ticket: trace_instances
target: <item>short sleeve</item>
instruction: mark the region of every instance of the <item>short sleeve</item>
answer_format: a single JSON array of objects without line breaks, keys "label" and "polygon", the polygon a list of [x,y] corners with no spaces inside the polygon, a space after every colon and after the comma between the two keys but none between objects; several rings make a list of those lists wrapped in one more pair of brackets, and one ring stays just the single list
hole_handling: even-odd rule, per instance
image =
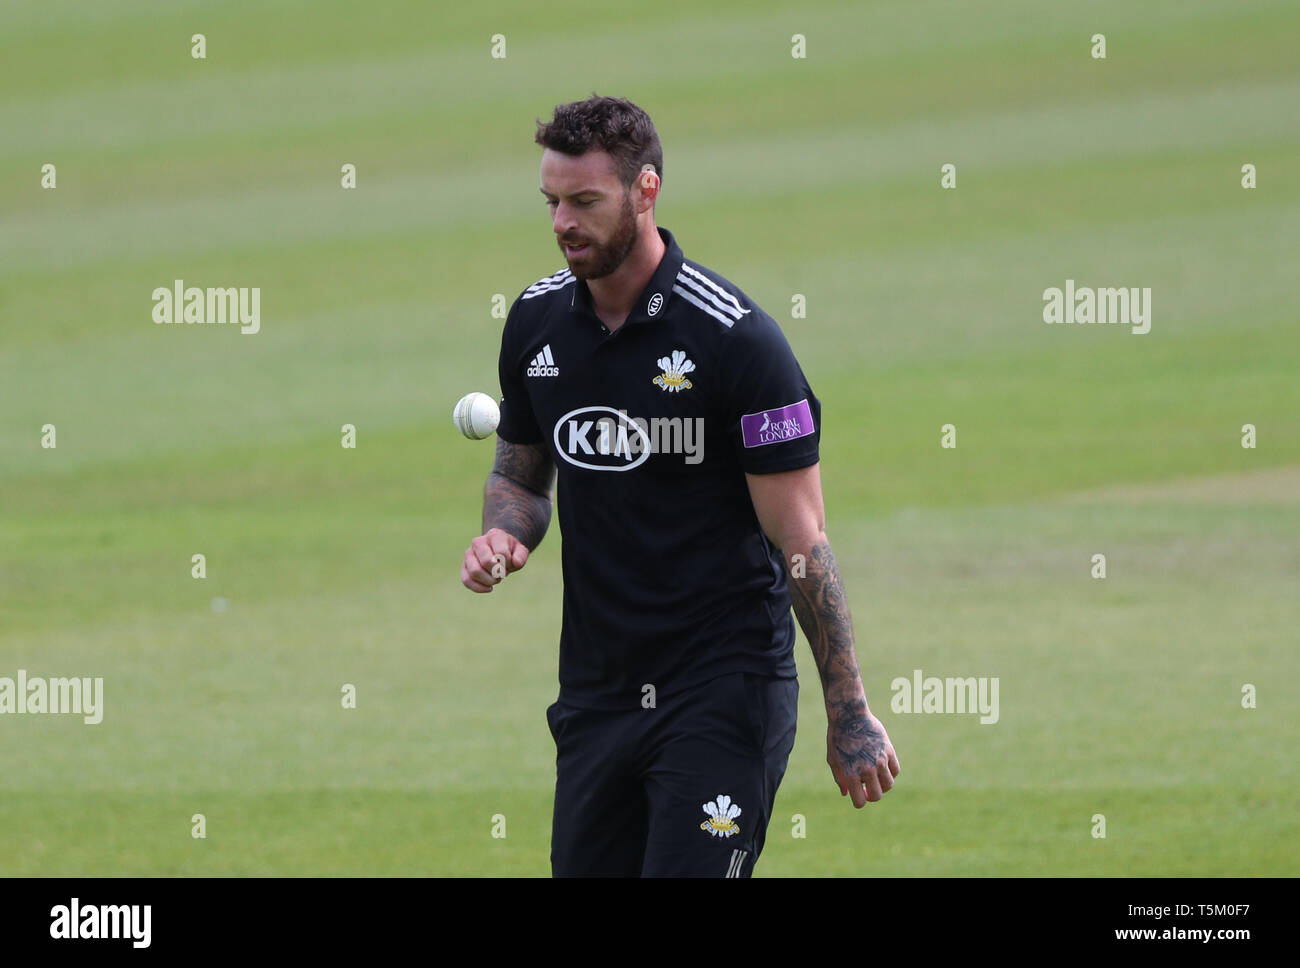
[{"label": "short sleeve", "polygon": [[519,298],[510,309],[503,329],[498,368],[499,379],[502,396],[500,402],[500,419],[497,429],[497,436],[510,443],[523,444],[537,444],[543,440],[523,378],[524,366],[520,353],[517,335]]},{"label": "short sleeve", "polygon": [[809,385],[783,332],[774,320],[759,310],[752,310],[723,336],[721,364],[722,406],[728,435],[745,472],[759,474],[795,470],[818,462],[822,406]]}]

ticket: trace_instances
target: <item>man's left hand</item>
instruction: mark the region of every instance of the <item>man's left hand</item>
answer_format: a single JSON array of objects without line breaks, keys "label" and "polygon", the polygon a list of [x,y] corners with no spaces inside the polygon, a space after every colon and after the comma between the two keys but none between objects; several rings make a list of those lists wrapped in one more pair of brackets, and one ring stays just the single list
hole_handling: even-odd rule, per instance
[{"label": "man's left hand", "polygon": [[842,794],[851,796],[855,808],[861,808],[868,802],[877,802],[894,786],[894,778],[900,774],[899,760],[882,723],[861,702],[847,702],[828,706],[827,761]]}]

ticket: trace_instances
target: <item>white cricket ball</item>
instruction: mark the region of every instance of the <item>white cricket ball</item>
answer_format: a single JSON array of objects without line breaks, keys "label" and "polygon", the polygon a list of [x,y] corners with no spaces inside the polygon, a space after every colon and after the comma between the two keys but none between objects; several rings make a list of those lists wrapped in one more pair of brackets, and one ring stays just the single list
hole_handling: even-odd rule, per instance
[{"label": "white cricket ball", "polygon": [[500,420],[500,412],[496,400],[487,394],[480,392],[472,392],[461,398],[455,406],[453,413],[453,422],[457,429],[468,439],[483,439],[493,434]]}]

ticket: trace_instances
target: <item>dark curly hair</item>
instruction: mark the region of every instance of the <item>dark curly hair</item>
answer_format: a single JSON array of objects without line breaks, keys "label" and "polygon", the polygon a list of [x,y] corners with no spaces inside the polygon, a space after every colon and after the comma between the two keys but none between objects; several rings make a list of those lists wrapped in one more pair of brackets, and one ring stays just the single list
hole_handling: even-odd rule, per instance
[{"label": "dark curly hair", "polygon": [[652,165],[661,182],[663,177],[662,148],[653,123],[644,110],[626,99],[601,96],[594,93],[588,99],[557,105],[551,122],[537,121],[535,142],[544,147],[572,156],[578,156],[593,148],[605,151],[613,157],[618,177],[624,188],[630,188],[646,164]]}]

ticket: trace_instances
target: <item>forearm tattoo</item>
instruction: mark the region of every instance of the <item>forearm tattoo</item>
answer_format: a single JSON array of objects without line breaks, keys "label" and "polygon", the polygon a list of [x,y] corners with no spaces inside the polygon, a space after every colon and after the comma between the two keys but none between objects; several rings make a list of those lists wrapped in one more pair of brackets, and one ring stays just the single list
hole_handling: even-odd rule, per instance
[{"label": "forearm tattoo", "polygon": [[493,528],[499,528],[513,535],[532,552],[540,544],[549,526],[552,510],[550,491],[555,471],[553,462],[543,446],[511,444],[498,438],[495,463],[485,485],[482,527],[484,533]]},{"label": "forearm tattoo", "polygon": [[875,768],[878,757],[886,750],[886,736],[878,721],[869,715],[855,652],[852,620],[843,586],[829,541],[822,541],[810,548],[803,577],[796,577],[791,567],[789,581],[794,610],[812,650],[822,681],[830,730],[828,736],[840,766],[847,776],[856,777]]},{"label": "forearm tattoo", "polygon": [[795,614],[809,642],[817,665],[828,704],[836,700],[861,700],[859,669],[855,652],[852,620],[843,586],[829,542],[824,540],[810,548],[802,577],[797,577],[794,569],[790,569],[789,586]]}]

